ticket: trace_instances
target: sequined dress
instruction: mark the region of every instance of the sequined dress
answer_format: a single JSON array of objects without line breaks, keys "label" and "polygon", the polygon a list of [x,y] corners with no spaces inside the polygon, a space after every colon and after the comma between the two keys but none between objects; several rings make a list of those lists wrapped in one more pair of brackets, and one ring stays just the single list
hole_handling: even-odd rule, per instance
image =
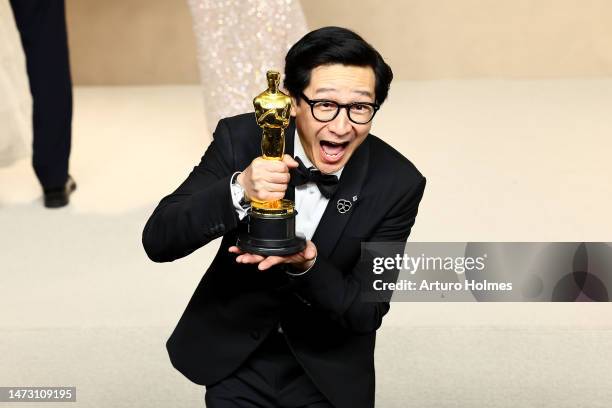
[{"label": "sequined dress", "polygon": [[32,130],[31,125],[31,99],[28,86],[25,60],[19,36],[8,0],[0,0],[0,167],[9,165],[20,159],[29,155],[31,151]]},{"label": "sequined dress", "polygon": [[197,55],[204,98],[207,124],[212,133],[219,119],[253,110],[252,99],[266,88],[266,72],[271,69],[284,70],[284,58],[288,49],[307,32],[306,22],[298,0],[228,0],[224,1],[206,0],[188,0],[197,42]]}]

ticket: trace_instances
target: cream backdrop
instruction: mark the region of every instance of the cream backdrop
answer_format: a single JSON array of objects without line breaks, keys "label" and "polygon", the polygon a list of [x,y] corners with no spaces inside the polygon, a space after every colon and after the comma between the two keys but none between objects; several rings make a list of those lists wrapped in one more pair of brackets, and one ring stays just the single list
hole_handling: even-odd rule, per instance
[{"label": "cream backdrop", "polygon": [[[336,0],[302,0],[302,5],[310,28],[328,25],[347,26],[362,34],[386,56],[399,79],[477,78],[482,77],[519,77],[540,78],[612,76],[612,48],[608,45],[612,34],[612,3],[608,0]],[[77,85],[113,85],[179,83],[196,83],[198,79],[195,56],[195,43],[191,30],[191,20],[186,2],[181,0],[67,0],[73,74]]]}]

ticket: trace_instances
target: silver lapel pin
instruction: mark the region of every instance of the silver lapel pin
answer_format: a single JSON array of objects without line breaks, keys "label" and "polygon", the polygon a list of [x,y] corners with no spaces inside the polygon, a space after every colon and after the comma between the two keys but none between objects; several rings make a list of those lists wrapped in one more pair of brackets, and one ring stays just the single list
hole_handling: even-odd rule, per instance
[{"label": "silver lapel pin", "polygon": [[342,214],[346,213],[350,210],[352,206],[351,202],[345,199],[339,199],[337,202],[337,209],[340,214]]}]

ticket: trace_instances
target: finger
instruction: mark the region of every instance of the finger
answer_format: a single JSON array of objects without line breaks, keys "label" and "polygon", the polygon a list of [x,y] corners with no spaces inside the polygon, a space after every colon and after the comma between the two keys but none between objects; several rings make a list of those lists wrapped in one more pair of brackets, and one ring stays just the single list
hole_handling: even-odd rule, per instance
[{"label": "finger", "polygon": [[261,201],[266,201],[278,199],[283,198],[286,190],[287,190],[287,184],[278,184],[262,181],[257,184],[256,188],[254,188],[252,193],[246,193],[250,198]]},{"label": "finger", "polygon": [[275,192],[271,193],[268,193],[257,196],[256,199],[263,202],[273,202],[284,199],[285,193]]},{"label": "finger", "polygon": [[283,157],[283,162],[290,168],[297,168],[298,166],[298,162],[291,156],[287,154],[286,153]]},{"label": "finger", "polygon": [[285,173],[272,172],[267,174],[266,181],[271,182],[269,183],[284,184],[288,184],[290,180],[290,176],[289,172]]},{"label": "finger", "polygon": [[247,253],[243,253],[245,254],[240,255],[236,258],[236,262],[240,263],[251,264],[258,263],[265,259],[264,256]]},{"label": "finger", "polygon": [[247,253],[243,253],[236,258],[237,263],[253,263],[258,262],[262,259],[257,259],[258,256],[253,254]]},{"label": "finger", "polygon": [[288,168],[286,164],[282,160],[268,159],[264,159],[260,157],[253,161],[254,177],[257,178],[266,173],[271,172],[280,173],[284,173],[288,172]]},{"label": "finger", "polygon": [[270,171],[270,172],[283,173],[287,173],[288,171],[288,167],[286,163],[284,161],[280,160],[266,160],[266,169]]},{"label": "finger", "polygon": [[264,187],[267,192],[285,192],[287,188],[287,184],[279,183],[275,183],[267,182]]},{"label": "finger", "polygon": [[242,254],[244,252],[241,249],[236,246],[232,246],[228,248],[228,251],[232,253],[238,254]]},{"label": "finger", "polygon": [[269,256],[261,262],[259,263],[258,268],[260,270],[264,270],[268,269],[273,266],[278,264],[283,263],[286,261],[286,257],[276,256]]}]

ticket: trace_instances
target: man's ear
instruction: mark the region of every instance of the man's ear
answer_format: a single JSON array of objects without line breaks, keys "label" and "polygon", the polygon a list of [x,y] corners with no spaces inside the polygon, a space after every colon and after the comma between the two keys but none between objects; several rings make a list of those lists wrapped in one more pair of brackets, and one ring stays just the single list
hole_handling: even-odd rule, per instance
[{"label": "man's ear", "polygon": [[291,107],[290,114],[292,117],[296,117],[297,113],[296,107],[298,102],[295,100],[297,99],[292,96],[291,97]]}]

